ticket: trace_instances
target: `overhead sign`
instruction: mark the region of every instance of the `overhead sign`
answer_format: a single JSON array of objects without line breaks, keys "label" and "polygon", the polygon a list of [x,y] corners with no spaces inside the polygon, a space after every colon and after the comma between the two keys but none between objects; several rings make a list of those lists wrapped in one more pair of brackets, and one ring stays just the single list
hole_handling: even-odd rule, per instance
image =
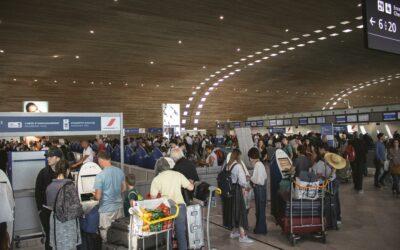
[{"label": "overhead sign", "polygon": [[112,131],[121,130],[121,121],[120,117],[114,116],[110,116],[112,117],[101,117],[101,130],[104,131]]},{"label": "overhead sign", "polygon": [[325,125],[321,125],[321,135],[322,137],[326,137],[327,141],[329,146],[333,147],[334,145],[334,128],[332,124],[323,124]]},{"label": "overhead sign", "polygon": [[344,115],[339,115],[341,116],[336,116],[335,119],[336,119],[336,123],[346,123],[346,116]]},{"label": "overhead sign", "polygon": [[395,53],[400,54],[400,32],[398,28],[400,29],[400,1],[396,0],[364,0],[363,7],[364,31],[365,29],[367,47],[370,48]]},{"label": "overhead sign", "polygon": [[24,136],[25,135],[35,135],[48,134],[46,135],[67,134],[92,134],[105,133],[116,134],[120,133],[121,123],[121,116],[97,116],[93,115],[91,116],[77,115],[51,114],[49,113],[40,115],[40,114],[31,115],[33,114],[16,113],[12,114],[8,113],[0,113],[0,134],[7,134]]},{"label": "overhead sign", "polygon": [[325,122],[325,117],[317,117],[316,119],[316,123],[319,124],[324,124]]},{"label": "overhead sign", "polygon": [[300,126],[301,125],[307,125],[308,123],[308,118],[299,118],[298,122]]},{"label": "overhead sign", "polygon": [[125,133],[126,134],[139,134],[139,128],[126,128],[124,129]]},{"label": "overhead sign", "polygon": [[383,121],[395,121],[397,119],[397,115],[396,112],[386,112],[388,113],[383,113]]},{"label": "overhead sign", "polygon": [[232,124],[234,128],[240,128],[241,126],[241,122],[233,122]]}]

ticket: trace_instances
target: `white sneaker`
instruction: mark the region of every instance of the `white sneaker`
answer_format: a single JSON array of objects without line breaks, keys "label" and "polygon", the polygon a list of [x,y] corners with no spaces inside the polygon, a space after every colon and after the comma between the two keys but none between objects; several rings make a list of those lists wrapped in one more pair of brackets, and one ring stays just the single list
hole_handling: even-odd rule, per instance
[{"label": "white sneaker", "polygon": [[253,243],[254,241],[246,236],[242,237],[239,237],[239,242],[242,243]]},{"label": "white sneaker", "polygon": [[341,225],[343,223],[341,221],[337,221],[337,225]]},{"label": "white sneaker", "polygon": [[232,239],[239,238],[240,237],[240,233],[238,232],[231,232],[230,235],[231,240]]}]

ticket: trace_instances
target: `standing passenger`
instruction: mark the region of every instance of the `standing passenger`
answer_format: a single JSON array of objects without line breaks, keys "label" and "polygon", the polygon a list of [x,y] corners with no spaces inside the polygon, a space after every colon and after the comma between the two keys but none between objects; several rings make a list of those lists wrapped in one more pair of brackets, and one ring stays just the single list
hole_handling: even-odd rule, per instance
[{"label": "standing passenger", "polygon": [[102,151],[103,152],[99,152],[98,157],[99,164],[103,170],[96,176],[95,181],[94,187],[95,191],[95,199],[99,201],[99,214],[100,218],[99,223],[100,234],[104,243],[107,241],[107,232],[113,221],[122,217],[124,217],[123,204],[122,194],[125,190],[125,178],[124,174],[122,170],[116,167],[112,166],[111,161],[111,157],[107,153]]},{"label": "standing passenger", "polygon": [[251,180],[253,187],[255,196],[256,214],[256,225],[254,231],[255,234],[267,234],[266,213],[267,194],[266,185],[267,175],[264,164],[259,160],[259,151],[254,147],[249,150],[248,154],[251,163],[254,167],[254,171]]}]

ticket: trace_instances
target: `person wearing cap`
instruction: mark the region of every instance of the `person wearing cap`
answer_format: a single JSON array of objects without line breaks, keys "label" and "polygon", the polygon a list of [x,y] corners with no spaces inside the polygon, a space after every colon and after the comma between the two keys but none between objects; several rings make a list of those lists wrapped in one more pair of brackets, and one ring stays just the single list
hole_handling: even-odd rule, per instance
[{"label": "person wearing cap", "polygon": [[49,226],[51,212],[47,207],[46,209],[47,204],[46,199],[46,190],[52,181],[52,180],[56,178],[55,167],[58,162],[63,158],[63,154],[61,150],[57,148],[50,148],[48,152],[45,156],[47,157],[47,166],[42,169],[39,173],[36,179],[35,188],[35,197],[37,208],[39,212],[39,215],[42,226],[46,236],[45,247],[46,250],[51,248],[49,244],[50,234],[49,236],[50,224]]},{"label": "person wearing cap", "polygon": [[99,201],[99,225],[100,235],[104,243],[107,241],[107,232],[113,221],[120,218],[124,217],[123,202],[122,195],[125,191],[126,188],[125,183],[125,176],[123,171],[119,168],[112,166],[111,161],[110,155],[102,151],[98,153],[98,160],[99,164],[103,171],[96,175],[94,184],[95,194],[94,193],[95,199]]},{"label": "person wearing cap", "polygon": [[150,194],[152,198],[157,198],[159,193],[163,197],[164,197],[173,201],[179,206],[179,214],[174,223],[176,229],[176,233],[178,242],[178,250],[186,250],[188,247],[186,236],[186,206],[182,195],[181,188],[186,189],[190,191],[194,190],[194,185],[182,174],[176,171],[171,170],[175,164],[173,159],[167,157],[163,157],[158,159],[155,165],[155,171],[156,175],[151,183]]}]

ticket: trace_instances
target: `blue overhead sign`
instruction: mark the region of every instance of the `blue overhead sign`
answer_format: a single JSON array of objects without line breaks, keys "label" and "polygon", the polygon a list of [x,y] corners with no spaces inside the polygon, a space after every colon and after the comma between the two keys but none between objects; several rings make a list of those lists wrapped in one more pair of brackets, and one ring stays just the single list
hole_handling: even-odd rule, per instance
[{"label": "blue overhead sign", "polygon": [[326,125],[321,125],[321,136],[323,137],[325,136],[329,145],[329,146],[333,147],[334,145],[334,128],[332,124],[324,124]]},{"label": "blue overhead sign", "polygon": [[148,133],[156,134],[160,134],[163,133],[163,128],[148,128]]},{"label": "blue overhead sign", "polygon": [[63,117],[53,116],[42,116],[44,117],[36,116],[0,116],[0,133],[13,133],[36,132],[57,132],[80,131],[101,131],[102,126],[101,121],[101,117],[89,117],[67,116]]},{"label": "blue overhead sign", "polygon": [[383,113],[383,121],[393,121],[397,119],[397,113],[395,112],[386,112],[388,113]]},{"label": "blue overhead sign", "polygon": [[125,133],[126,134],[139,134],[139,128],[126,128],[124,129]]},{"label": "blue overhead sign", "polygon": [[298,122],[300,126],[301,125],[307,125],[308,123],[308,118],[299,118]]}]

